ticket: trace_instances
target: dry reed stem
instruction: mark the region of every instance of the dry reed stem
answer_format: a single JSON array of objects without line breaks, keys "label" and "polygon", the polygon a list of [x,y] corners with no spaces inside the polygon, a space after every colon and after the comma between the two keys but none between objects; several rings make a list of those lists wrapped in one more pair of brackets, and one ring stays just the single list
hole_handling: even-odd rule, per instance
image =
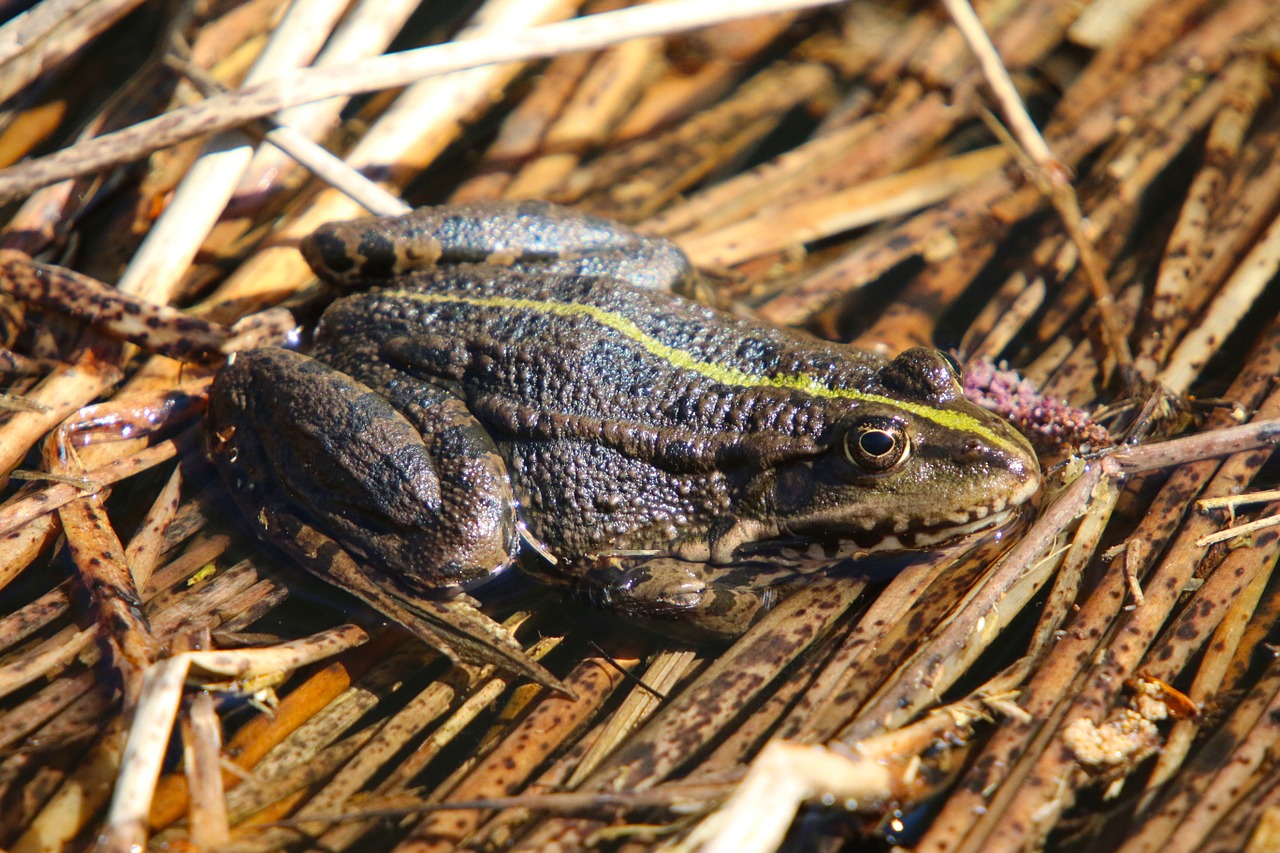
[{"label": "dry reed stem", "polygon": [[[463,782],[450,788],[446,794],[449,799],[463,800],[515,793],[533,770],[592,715],[598,712],[600,704],[623,682],[622,673],[612,663],[599,659],[589,658],[578,665],[564,680],[579,698],[550,696],[534,707],[530,714],[507,735],[494,751],[485,756]],[[450,849],[478,825],[483,815],[476,812],[428,815],[396,849],[424,853],[429,850]]]},{"label": "dry reed stem", "polygon": [[25,87],[68,59],[138,5],[140,0],[95,0],[82,3],[53,3],[48,11],[42,3],[8,23],[0,34],[0,65],[5,69],[0,78],[0,101],[7,101]]},{"label": "dry reed stem", "polygon": [[178,511],[182,478],[180,467],[176,467],[161,490],[125,549],[126,560],[138,588],[144,590],[160,561],[165,545],[165,535]]},{"label": "dry reed stem", "polygon": [[811,200],[769,210],[768,214],[728,227],[721,227],[709,236],[678,238],[677,242],[695,264],[712,268],[729,266],[794,245],[807,243],[933,205],[973,182],[977,177],[1004,165],[1008,154],[999,148],[990,148],[934,162],[889,178],[862,183],[853,188]]},{"label": "dry reed stem", "polygon": [[[1272,575],[1272,565],[1261,566],[1248,573],[1248,565],[1242,568],[1237,564],[1248,561],[1253,549],[1244,549],[1236,553],[1245,559],[1234,558],[1235,566],[1224,566],[1213,574],[1213,579],[1227,578],[1240,569],[1249,574],[1245,583],[1237,585],[1232,596],[1226,601],[1219,625],[1206,640],[1203,658],[1187,696],[1202,709],[1220,692],[1229,666],[1240,649],[1240,641]],[[1147,782],[1147,791],[1154,791],[1174,777],[1190,749],[1200,726],[1197,719],[1178,720],[1170,732]],[[1274,558],[1274,551],[1260,551],[1258,556]]]},{"label": "dry reed stem", "polygon": [[127,851],[145,842],[148,817],[151,812],[161,766],[169,741],[188,670],[193,667],[240,678],[257,674],[296,668],[364,642],[368,635],[353,626],[344,626],[338,629],[277,647],[252,650],[185,652],[155,663],[147,668],[143,689],[120,763],[121,772],[98,844],[106,851]]},{"label": "dry reed stem", "polygon": [[498,131],[497,137],[487,148],[471,176],[464,180],[451,196],[452,201],[463,202],[502,197],[516,170],[535,157],[545,148],[544,139],[566,102],[592,65],[592,55],[585,53],[573,53],[549,60],[530,91],[512,110]]},{"label": "dry reed stem", "polygon": [[[75,484],[58,483],[6,502],[0,509],[0,532],[11,534],[50,512],[60,508],[82,496],[84,490]],[[86,481],[101,487],[120,481],[174,458],[184,449],[184,442],[168,440],[109,463],[82,475]]]},{"label": "dry reed stem", "polygon": [[93,0],[54,0],[54,2],[41,3],[16,15],[0,28],[0,65],[6,63],[45,37],[69,16],[90,4]]},{"label": "dry reed stem", "polygon": [[1139,832],[1134,833],[1120,849],[1127,851],[1161,848],[1191,851],[1202,846],[1206,839],[1204,821],[1208,814],[1222,810],[1244,790],[1243,782],[1256,768],[1268,737],[1274,743],[1274,712],[1280,700],[1280,690],[1273,670],[1265,674],[1252,693],[1240,703],[1217,735],[1225,748],[1218,756],[1204,756],[1198,767],[1181,779],[1152,813]]},{"label": "dry reed stem", "polygon": [[[344,158],[350,167],[359,170],[375,170],[385,183],[395,188],[426,167],[461,133],[464,123],[491,105],[492,91],[503,89],[520,70],[514,66],[499,66],[423,80],[406,89]],[[227,314],[228,319],[242,315],[249,306],[293,292],[312,276],[293,243],[324,222],[354,217],[364,213],[346,197],[330,189],[313,198],[305,210],[287,219],[276,228],[273,241],[237,269],[206,302],[207,311]],[[481,8],[468,31],[477,39],[510,40],[510,33],[521,32],[531,24],[568,15],[572,5],[566,0],[547,0],[539,3],[494,1]]]},{"label": "dry reed stem", "polygon": [[1234,64],[1227,81],[1231,91],[1227,106],[1214,117],[1205,146],[1205,162],[1194,179],[1167,246],[1150,304],[1149,332],[1140,341],[1138,366],[1148,375],[1154,374],[1157,365],[1166,359],[1175,339],[1171,331],[1185,325],[1184,310],[1193,275],[1203,267],[1205,255],[1213,252],[1204,242],[1214,208],[1221,202],[1227,182],[1226,169],[1238,155],[1249,123],[1259,106],[1264,93],[1264,67],[1257,59]]},{"label": "dry reed stem", "polygon": [[[253,157],[254,145],[244,133],[236,130],[217,134],[205,141],[202,150],[186,171],[161,215],[154,221],[117,284],[122,292],[140,295],[155,303],[168,304],[176,297],[178,286],[201,246],[230,199]],[[244,81],[244,86],[252,86],[304,66],[312,59],[346,4],[340,0],[304,0],[291,5],[279,25],[272,29],[270,37]]]},{"label": "dry reed stem", "polygon": [[542,58],[572,51],[598,48],[645,36],[660,35],[766,13],[826,5],[833,0],[757,0],[713,7],[687,0],[673,0],[660,8],[644,6],[553,24],[525,33],[518,42],[502,36],[485,36],[329,67],[297,71],[143,122],[128,129],[105,135],[0,174],[0,198],[14,198],[46,185],[118,165],[200,134],[226,130],[282,109],[339,96],[352,95],[405,85],[429,76],[500,63]]},{"label": "dry reed stem", "polygon": [[607,152],[574,173],[553,197],[557,201],[580,203],[595,213],[630,222],[641,220],[708,175],[776,126],[776,122],[788,111],[823,94],[831,84],[831,72],[814,62],[779,62],[763,70],[745,82],[734,94],[676,127],[654,137]]},{"label": "dry reed stem", "polygon": [[638,681],[617,711],[612,714],[589,750],[579,758],[571,776],[564,785],[569,788],[576,787],[588,778],[611,752],[617,748],[657,711],[664,699],[680,681],[691,674],[698,662],[698,655],[694,650],[685,649],[658,652],[644,671],[638,675]]},{"label": "dry reed stem", "polygon": [[[822,678],[824,690],[809,690],[807,701],[809,708],[797,708],[781,731],[793,739],[808,742],[824,742],[831,739],[848,720],[853,710],[862,706],[878,684],[898,667],[908,648],[919,636],[898,617],[923,603],[930,586],[935,583],[942,568],[953,566],[949,555],[932,557],[909,566],[895,576],[860,617],[826,666]],[[923,632],[932,620],[923,619],[917,630]],[[968,572],[956,572],[967,577]]]},{"label": "dry reed stem", "polygon": [[[328,666],[314,674],[284,697],[271,716],[261,715],[248,722],[228,742],[224,752],[230,763],[243,771],[252,768],[273,748],[320,710],[328,705],[350,686],[353,675],[359,675],[372,664],[373,656],[387,653],[385,637],[366,646],[352,658]],[[188,809],[189,789],[185,775],[172,773],[159,781],[150,809],[148,824],[153,831],[163,828],[181,817]],[[223,785],[229,788],[242,782],[245,776],[223,769]]]},{"label": "dry reed stem", "polygon": [[221,728],[210,693],[202,692],[192,698],[182,719],[183,728],[184,764],[190,790],[194,792],[189,817],[191,843],[200,848],[209,848],[225,843],[230,836],[224,799],[221,764]]},{"label": "dry reed stem", "polygon": [[1001,59],[967,0],[942,0],[962,36],[977,58],[985,81],[992,89],[1005,121],[1024,155],[1030,160],[1038,181],[1046,188],[1075,246],[1093,292],[1105,339],[1118,367],[1125,372],[1131,369],[1132,359],[1127,338],[1122,330],[1112,290],[1107,280],[1104,265],[1094,246],[1092,237],[1085,231],[1079,200],[1070,184],[1067,167],[1056,158],[1032,121]]},{"label": "dry reed stem", "polygon": [[1262,287],[1273,278],[1280,265],[1280,217],[1278,217],[1230,277],[1199,322],[1184,338],[1170,356],[1169,361],[1158,376],[1162,384],[1176,393],[1184,393],[1211,356],[1217,351],[1228,334],[1261,293]]},{"label": "dry reed stem", "polygon": [[[1204,550],[1194,545],[1207,523],[1193,516],[1184,525],[1160,564],[1143,583],[1146,599],[1144,605],[1122,616],[1116,633],[1119,638],[1109,646],[1107,658],[1093,667],[1089,686],[1074,699],[1073,707],[1064,720],[1064,728],[1076,719],[1096,714],[1096,709],[1109,707],[1125,678],[1134,672],[1189,580]],[[1010,824],[1023,821],[1023,826],[1051,826],[1045,818],[1056,814],[1069,803],[1073,792],[1060,786],[1074,766],[1068,752],[1046,752],[1039,760],[1029,783],[1025,783],[1004,814],[1009,824],[997,825],[984,843],[998,849],[1007,849],[1023,834],[1010,832]],[[1205,488],[1210,494],[1227,490],[1244,475],[1240,468],[1251,463],[1257,466],[1266,455],[1247,451],[1227,460]],[[1274,416],[1274,406],[1258,410],[1263,417]]]},{"label": "dry reed stem", "polygon": [[[922,851],[954,850],[966,834],[978,846],[987,831],[1005,818],[1008,801],[1022,789],[1032,761],[1044,749],[1080,689],[1086,666],[1098,653],[1098,645],[1121,612],[1125,599],[1125,582],[1120,572],[1111,572],[1088,597],[1068,630],[1024,689],[1022,704],[1036,722],[1006,721],[993,737],[961,788],[950,799],[918,847]],[[1131,537],[1145,544],[1143,564],[1148,564],[1175,532],[1190,495],[1198,493],[1218,466],[1214,461],[1188,464],[1175,471]],[[1280,368],[1280,330],[1274,329],[1269,344],[1227,393],[1248,405],[1259,400],[1269,384],[1270,371]],[[994,795],[980,794],[998,785]],[[1217,424],[1221,426],[1228,419],[1219,417]],[[1022,759],[1013,758],[1020,751]]]},{"label": "dry reed stem", "polygon": [[719,97],[725,94],[750,66],[769,50],[773,43],[797,17],[797,13],[791,12],[751,18],[719,25],[690,33],[686,38],[694,44],[700,63],[695,70],[676,67],[662,77],[647,84],[614,132],[613,138],[623,143],[654,134],[714,102]]},{"label": "dry reed stem", "polygon": [[[317,67],[342,63],[380,54],[388,47],[415,7],[411,1],[364,0],[353,5],[334,31],[333,35],[312,64]],[[233,203],[238,207],[265,203],[272,194],[297,182],[290,176],[298,167],[287,153],[270,148],[259,148],[240,182]],[[276,116],[278,125],[313,141],[319,140],[338,124],[342,108],[347,102],[341,98],[285,109]]]},{"label": "dry reed stem", "polygon": [[522,165],[501,193],[506,198],[541,198],[553,193],[580,163],[584,155],[606,141],[611,131],[640,93],[650,69],[657,60],[662,44],[660,39],[640,39],[610,48],[595,58],[590,68],[576,83],[574,91],[563,105],[555,121],[548,128],[539,144],[547,153]]}]

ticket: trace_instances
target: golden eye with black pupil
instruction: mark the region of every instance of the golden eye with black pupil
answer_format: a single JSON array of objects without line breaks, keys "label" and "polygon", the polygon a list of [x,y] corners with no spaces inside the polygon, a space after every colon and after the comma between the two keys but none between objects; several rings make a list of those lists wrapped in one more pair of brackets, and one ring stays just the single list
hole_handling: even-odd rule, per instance
[{"label": "golden eye with black pupil", "polygon": [[902,423],[894,418],[869,418],[849,428],[844,437],[844,453],[849,462],[866,473],[882,473],[891,469],[907,458],[910,450],[910,443]]}]

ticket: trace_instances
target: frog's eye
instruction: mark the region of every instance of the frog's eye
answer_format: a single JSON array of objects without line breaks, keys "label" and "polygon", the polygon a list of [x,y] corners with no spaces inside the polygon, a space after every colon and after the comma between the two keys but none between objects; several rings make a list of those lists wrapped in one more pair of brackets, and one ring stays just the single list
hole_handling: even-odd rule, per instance
[{"label": "frog's eye", "polygon": [[855,425],[844,435],[844,452],[847,459],[856,467],[868,473],[882,473],[894,467],[907,458],[910,450],[910,442],[902,422],[889,418],[871,418]]},{"label": "frog's eye", "polygon": [[955,357],[948,352],[939,350],[940,354],[947,363],[955,379],[958,381],[963,377],[963,371],[961,366]]}]

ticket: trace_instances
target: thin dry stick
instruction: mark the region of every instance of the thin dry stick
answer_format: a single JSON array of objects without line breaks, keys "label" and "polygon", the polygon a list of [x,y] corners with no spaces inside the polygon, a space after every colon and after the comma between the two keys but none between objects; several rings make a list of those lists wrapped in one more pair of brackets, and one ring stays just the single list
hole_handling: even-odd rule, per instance
[{"label": "thin dry stick", "polygon": [[[184,174],[161,215],[154,222],[117,283],[120,290],[166,305],[176,297],[183,275],[188,271],[199,249],[221,215],[254,155],[254,145],[247,135],[239,130],[222,132],[205,141],[202,151]],[[319,49],[324,38],[346,6],[344,0],[301,0],[292,4],[245,78],[247,88],[305,65]]]},{"label": "thin dry stick", "polygon": [[797,185],[812,185],[823,179],[842,155],[860,146],[887,129],[888,122],[877,116],[852,123],[811,139],[750,170],[710,185],[664,209],[644,223],[646,232],[670,236],[678,234],[690,235],[719,229],[728,223],[740,220],[773,202],[781,195],[791,195]]},{"label": "thin dry stick", "polygon": [[[1225,677],[1233,659],[1240,650],[1241,641],[1250,622],[1254,617],[1264,590],[1272,576],[1272,572],[1259,572],[1245,588],[1232,601],[1218,626],[1205,646],[1204,659],[1195,672],[1194,680],[1187,694],[1197,707],[1203,707],[1222,690]],[[1139,811],[1145,811],[1150,801],[1184,766],[1184,762],[1202,725],[1200,719],[1181,719],[1175,723],[1166,740],[1146,785],[1143,802],[1139,806]]]},{"label": "thin dry stick", "polygon": [[148,120],[0,172],[0,200],[16,198],[42,186],[126,163],[194,136],[231,129],[285,108],[339,96],[347,96],[402,86],[428,76],[499,63],[543,58],[577,50],[597,49],[634,38],[664,35],[757,15],[828,5],[835,0],[744,0],[732,5],[710,5],[701,0],[671,0],[532,28],[519,40],[504,36],[485,37],[433,46],[337,66],[298,71]]},{"label": "thin dry stick", "polygon": [[165,544],[165,534],[179,507],[182,478],[180,466],[175,466],[172,474],[157,496],[142,523],[126,548],[126,560],[138,589],[144,590],[160,560]]},{"label": "thin dry stick", "polygon": [[1106,279],[1105,267],[1086,231],[1078,200],[1070,184],[1066,168],[1053,154],[1030,118],[1014,85],[980,21],[967,0],[942,0],[962,36],[978,60],[985,80],[993,91],[1009,129],[1035,167],[1079,252],[1081,265],[1093,290],[1104,335],[1122,373],[1127,376],[1131,370],[1133,359],[1111,288]]},{"label": "thin dry stick", "polygon": [[0,30],[0,66],[6,63],[16,56],[32,48],[34,43],[45,37],[62,22],[95,0],[45,0],[9,20]]},{"label": "thin dry stick", "polygon": [[[0,536],[10,534],[34,519],[53,511],[84,495],[83,489],[68,483],[55,483],[40,491],[10,502],[0,509]],[[185,442],[173,440],[163,442],[85,473],[85,477],[95,484],[102,486],[114,483],[173,458],[192,441],[189,436]]]},{"label": "thin dry stick", "polygon": [[1138,369],[1152,380],[1189,319],[1188,302],[1192,283],[1205,265],[1206,253],[1225,248],[1206,238],[1214,207],[1222,200],[1228,180],[1229,166],[1237,159],[1251,120],[1267,91],[1265,62],[1259,56],[1235,62],[1224,76],[1232,92],[1224,107],[1212,120],[1204,146],[1204,162],[1192,182],[1163,254],[1151,297],[1145,334],[1139,341]]},{"label": "thin dry stick", "polygon": [[1280,499],[1280,490],[1270,489],[1243,494],[1206,498],[1197,501],[1197,506],[1202,510],[1226,508],[1234,512],[1236,507],[1259,503],[1264,503]]},{"label": "thin dry stick", "polygon": [[[587,659],[574,668],[564,680],[580,698],[571,700],[560,696],[549,696],[535,706],[527,716],[504,738],[497,748],[482,759],[477,768],[447,794],[453,799],[468,799],[512,793],[561,742],[572,734],[572,730],[597,712],[599,707],[623,682],[623,674],[599,659]],[[438,819],[429,817],[417,826],[400,848],[419,850],[450,850],[479,823],[483,814],[466,812]]]},{"label": "thin dry stick", "polygon": [[1184,393],[1212,355],[1219,349],[1229,333],[1239,322],[1280,268],[1280,217],[1277,217],[1239,266],[1195,327],[1187,334],[1171,356],[1168,364],[1159,375],[1160,381],[1174,393]]},{"label": "thin dry stick", "polygon": [[[361,0],[348,11],[312,65],[318,67],[352,61],[383,53],[418,4],[415,0]],[[237,203],[248,202],[250,195],[256,200],[290,182],[283,174],[294,167],[289,158],[298,159],[297,155],[269,135],[268,139],[279,149],[259,148],[234,195]],[[281,128],[288,128],[289,133],[310,141],[320,139],[338,123],[343,108],[348,102],[342,98],[309,104],[281,112],[276,118]],[[263,190],[269,179],[274,186]],[[314,166],[303,163],[313,171]]]},{"label": "thin dry stick", "polygon": [[1225,529],[1216,533],[1204,536],[1196,540],[1196,546],[1205,546],[1251,534],[1269,527],[1280,525],[1280,515],[1274,515],[1243,524]]},{"label": "thin dry stick", "polygon": [[226,843],[229,839],[220,757],[221,747],[221,728],[210,692],[202,691],[192,698],[183,725],[184,764],[189,786],[193,793],[190,817],[190,840],[197,848],[207,849]]},{"label": "thin dry stick", "polygon": [[[505,64],[421,80],[401,93],[343,158],[354,169],[367,169],[379,174],[389,187],[402,186],[427,167],[460,135],[464,124],[492,108],[494,93],[504,90],[520,70],[519,65]],[[335,190],[325,190],[275,228],[272,242],[247,261],[208,299],[211,310],[218,311],[226,303],[238,314],[246,310],[245,306],[268,296],[274,301],[305,283],[313,275],[296,249],[296,241],[323,223],[361,215],[362,210]],[[532,26],[571,14],[574,0],[489,0],[478,10],[458,38],[463,41],[489,37],[512,39]]]},{"label": "thin dry stick", "polygon": [[[76,498],[58,510],[68,547],[83,584],[89,592],[112,653],[112,664],[123,677],[125,712],[131,711],[141,690],[144,671],[157,659],[159,645],[146,618],[140,591],[128,566],[123,546],[105,512],[105,494],[100,492]],[[84,467],[69,440],[69,432],[61,427],[48,441],[45,453],[47,468],[58,473],[83,473]]]},{"label": "thin dry stick", "polygon": [[797,244],[811,242],[881,220],[912,212],[946,198],[988,172],[1001,167],[1008,158],[1007,152],[995,146],[933,162],[894,176],[867,182],[829,195],[803,200],[769,211],[768,215],[745,220],[719,230],[676,240],[695,265],[714,267],[731,265]]},{"label": "thin dry stick", "polygon": [[342,626],[305,639],[269,648],[234,651],[187,652],[159,662],[148,669],[140,702],[130,732],[104,832],[100,837],[99,849],[124,853],[145,842],[147,818],[188,670],[194,667],[239,678],[296,668],[362,643],[368,638],[363,631],[353,626]]},{"label": "thin dry stick", "polygon": [[[26,86],[57,67],[140,4],[142,0],[98,0],[90,4],[56,4],[47,18],[42,11],[34,14],[19,26],[19,31],[7,33],[10,38],[21,38],[29,33],[20,32],[26,26],[30,28],[30,34],[41,37],[41,41],[33,47],[29,42],[24,45],[28,50],[7,46],[4,72],[0,77],[0,101],[6,101]],[[40,3],[37,9],[50,4]]]},{"label": "thin dry stick", "polygon": [[660,55],[663,45],[661,39],[642,39],[625,43],[602,53],[594,62],[547,131],[542,143],[545,154],[521,167],[504,190],[504,198],[541,198],[557,190],[590,149],[603,143],[611,130],[634,102],[646,82],[646,75]]}]

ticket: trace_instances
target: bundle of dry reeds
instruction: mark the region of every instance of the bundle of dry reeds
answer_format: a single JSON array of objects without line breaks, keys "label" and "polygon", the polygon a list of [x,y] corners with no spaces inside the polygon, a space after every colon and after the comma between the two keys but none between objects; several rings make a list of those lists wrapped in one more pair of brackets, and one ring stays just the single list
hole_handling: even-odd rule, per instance
[{"label": "bundle of dry reeds", "polygon": [[[9,385],[0,422],[0,463],[10,483],[0,516],[0,843],[12,851],[132,847],[264,850],[679,848],[733,850],[836,849],[870,837],[924,851],[1274,849],[1280,825],[1280,666],[1272,653],[1280,596],[1272,445],[1280,433],[1280,106],[1275,102],[1280,6],[1266,0],[983,0],[978,28],[957,2],[589,2],[488,0],[481,5],[265,0],[155,4],[110,0],[43,0],[0,27],[0,281]],[[549,198],[674,238],[739,309],[891,353],[920,342],[957,349],[986,399],[1035,435],[1050,480],[1035,524],[977,548],[925,554],[888,579],[851,571],[802,584],[727,650],[672,641],[529,590],[489,606],[577,697],[519,683],[493,668],[457,666],[352,601],[302,576],[235,522],[198,438],[203,395],[222,354],[283,328],[313,312],[315,291],[295,243],[320,223],[417,204],[497,198]],[[1002,64],[974,58],[986,30]]]}]

